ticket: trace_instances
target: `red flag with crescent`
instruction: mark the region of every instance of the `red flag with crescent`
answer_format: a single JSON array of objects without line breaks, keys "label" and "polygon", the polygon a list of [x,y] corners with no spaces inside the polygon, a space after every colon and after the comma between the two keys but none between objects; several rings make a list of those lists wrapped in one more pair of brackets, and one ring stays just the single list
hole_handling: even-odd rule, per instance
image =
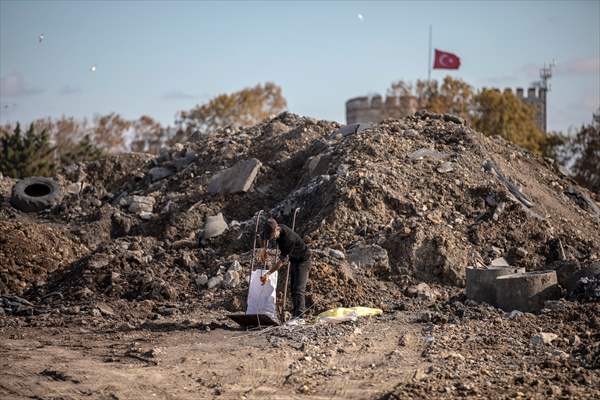
[{"label": "red flag with crescent", "polygon": [[456,55],[452,53],[442,51],[435,49],[435,55],[433,69],[459,69],[460,65],[460,58]]}]

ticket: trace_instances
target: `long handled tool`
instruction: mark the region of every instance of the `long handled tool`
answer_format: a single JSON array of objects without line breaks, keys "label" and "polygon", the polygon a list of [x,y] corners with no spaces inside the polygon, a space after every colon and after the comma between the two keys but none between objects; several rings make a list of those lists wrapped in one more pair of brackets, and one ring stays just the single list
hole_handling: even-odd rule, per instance
[{"label": "long handled tool", "polygon": [[[282,323],[285,322],[285,308],[287,297],[287,292],[290,270],[291,266],[289,262],[288,262],[286,270],[286,275],[284,288],[282,304],[281,311],[281,315],[280,319]],[[293,215],[292,227],[292,231],[296,230],[295,229],[295,225],[297,213],[299,212],[300,208],[296,208]]]}]

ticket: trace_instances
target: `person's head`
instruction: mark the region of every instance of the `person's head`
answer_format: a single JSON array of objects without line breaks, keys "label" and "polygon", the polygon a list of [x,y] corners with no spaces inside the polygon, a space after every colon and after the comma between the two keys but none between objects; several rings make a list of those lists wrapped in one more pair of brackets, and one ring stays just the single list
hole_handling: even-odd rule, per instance
[{"label": "person's head", "polygon": [[273,218],[269,218],[266,222],[263,229],[262,235],[263,239],[268,240],[273,240],[278,238],[280,234],[281,229],[279,225],[275,219]]}]

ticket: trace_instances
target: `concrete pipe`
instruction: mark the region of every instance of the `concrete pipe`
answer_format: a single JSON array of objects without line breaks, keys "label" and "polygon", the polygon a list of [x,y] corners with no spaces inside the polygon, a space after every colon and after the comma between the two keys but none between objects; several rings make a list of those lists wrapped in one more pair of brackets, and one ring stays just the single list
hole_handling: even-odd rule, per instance
[{"label": "concrete pipe", "polygon": [[518,310],[528,312],[536,312],[542,309],[545,301],[558,299],[560,296],[560,289],[558,285],[556,271],[539,271],[508,275],[498,277],[496,281],[496,300],[499,307],[506,311]]},{"label": "concrete pipe", "polygon": [[525,273],[525,268],[505,267],[495,267],[484,269],[479,269],[468,267],[466,270],[466,294],[467,298],[478,302],[484,302],[492,305],[496,305],[496,279],[500,276],[522,273]]}]

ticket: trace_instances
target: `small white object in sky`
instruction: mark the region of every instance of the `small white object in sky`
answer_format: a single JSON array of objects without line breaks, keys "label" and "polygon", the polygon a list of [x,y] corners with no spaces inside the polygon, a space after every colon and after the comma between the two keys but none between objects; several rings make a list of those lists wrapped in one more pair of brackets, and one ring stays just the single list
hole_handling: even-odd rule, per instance
[{"label": "small white object in sky", "polygon": [[364,19],[363,13],[362,15],[360,12],[357,16],[360,21],[362,22]]},{"label": "small white object in sky", "polygon": [[95,72],[96,70],[96,66],[95,64],[91,66],[90,69],[91,72]]},{"label": "small white object in sky", "polygon": [[44,39],[44,35],[43,33],[39,35],[38,38],[38,42],[41,43]]}]

